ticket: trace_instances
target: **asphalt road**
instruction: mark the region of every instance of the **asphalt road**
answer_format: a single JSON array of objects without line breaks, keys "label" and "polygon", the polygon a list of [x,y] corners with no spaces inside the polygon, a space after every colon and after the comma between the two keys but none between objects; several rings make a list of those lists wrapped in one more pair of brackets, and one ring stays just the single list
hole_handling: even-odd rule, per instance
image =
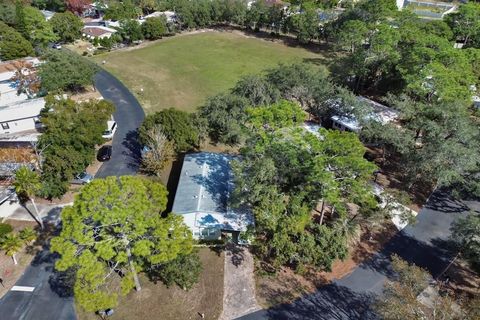
[{"label": "asphalt road", "polygon": [[111,160],[104,162],[95,176],[97,178],[103,178],[109,176],[134,175],[139,169],[141,147],[138,141],[138,135],[137,130],[143,121],[145,116],[142,108],[137,100],[129,90],[116,78],[106,71],[101,71],[96,75],[95,82],[96,88],[106,100],[113,102],[116,108],[113,116],[117,124],[117,129],[112,142],[113,147]]},{"label": "asphalt road", "polygon": [[[47,245],[36,257],[16,284],[17,286],[36,287],[32,292],[9,291],[0,301],[0,320],[76,320],[72,290],[72,284],[68,282],[68,277],[54,270],[54,263],[57,257],[49,251]],[[112,101],[116,107],[114,117],[118,127],[112,142],[113,146],[112,159],[102,165],[96,177],[131,175],[136,173],[138,169],[140,156],[140,146],[137,140],[137,129],[144,119],[144,112],[136,99],[121,82],[105,71],[100,71],[95,77],[95,85],[105,99]],[[44,220],[58,223],[58,211],[48,216]]]},{"label": "asphalt road", "polygon": [[390,261],[391,254],[396,253],[405,260],[425,268],[436,278],[446,269],[454,254],[445,250],[450,233],[449,229],[452,222],[459,217],[466,215],[471,209],[480,213],[480,202],[460,202],[451,200],[446,193],[436,192],[431,197],[428,203],[420,212],[414,225],[408,226],[394,237],[383,249],[371,259],[357,267],[351,274],[328,285],[320,288],[314,293],[299,299],[290,304],[281,305],[267,310],[261,310],[237,319],[245,320],[276,319],[274,320],[293,319],[316,320],[322,319],[349,320],[361,319],[363,320],[378,319],[372,309],[372,304],[382,291],[385,280],[393,276]]}]

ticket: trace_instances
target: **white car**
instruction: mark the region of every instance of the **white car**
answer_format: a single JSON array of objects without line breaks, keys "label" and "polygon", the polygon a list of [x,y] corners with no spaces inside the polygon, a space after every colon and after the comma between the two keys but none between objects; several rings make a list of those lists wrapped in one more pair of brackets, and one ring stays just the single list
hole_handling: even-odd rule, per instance
[{"label": "white car", "polygon": [[107,130],[105,130],[102,136],[104,139],[111,140],[113,137],[117,129],[117,123],[114,121],[107,121]]}]

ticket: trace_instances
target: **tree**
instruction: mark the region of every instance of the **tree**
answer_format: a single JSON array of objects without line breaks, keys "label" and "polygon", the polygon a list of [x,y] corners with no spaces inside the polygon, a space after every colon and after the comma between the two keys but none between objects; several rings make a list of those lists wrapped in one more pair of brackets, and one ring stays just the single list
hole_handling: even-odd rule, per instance
[{"label": "tree", "polygon": [[245,112],[247,101],[239,96],[231,94],[221,94],[208,99],[207,103],[200,107],[199,114],[208,124],[207,129],[209,136],[213,141],[232,145],[240,143],[244,135],[243,128],[243,124],[247,117]]},{"label": "tree", "polygon": [[68,10],[79,15],[80,15],[85,11],[88,6],[88,5],[92,3],[92,0],[65,0],[65,4]]},{"label": "tree", "polygon": [[189,254],[192,250],[192,236],[182,217],[172,214],[162,218],[161,213],[166,209],[167,193],[165,186],[144,178],[132,176],[122,176],[94,180],[82,189],[73,206],[65,208],[62,212],[63,227],[60,235],[51,241],[52,251],[60,253],[61,257],[55,264],[56,270],[63,271],[73,268],[77,269],[74,291],[77,302],[88,311],[95,311],[115,307],[118,295],[115,282],[120,281],[122,294],[126,294],[132,289],[141,290],[138,274],[157,265],[166,263],[173,260],[182,254]]},{"label": "tree", "polygon": [[54,96],[47,96],[46,109],[41,118],[42,123],[45,129],[38,142],[38,147],[43,150],[42,174],[41,178],[42,184],[41,195],[50,198],[62,196],[68,189],[69,184],[75,175],[83,171],[93,160],[95,156],[95,145],[103,142],[102,134],[114,110],[114,106],[109,102],[103,100],[99,101],[92,100],[82,103],[76,103],[69,99],[64,100]]},{"label": "tree", "polygon": [[14,264],[17,265],[18,263],[16,258],[16,254],[21,250],[23,246],[23,242],[22,239],[15,234],[7,234],[2,240],[1,244],[1,248],[5,251],[6,255],[12,257]]},{"label": "tree", "polygon": [[121,22],[121,26],[120,33],[123,39],[128,43],[132,43],[143,39],[142,28],[140,24],[137,20],[127,19],[129,20],[124,20]]},{"label": "tree", "polygon": [[141,14],[141,9],[134,4],[131,0],[126,0],[124,1],[111,3],[105,12],[105,19],[108,19],[122,21],[126,21],[132,19],[138,19]]},{"label": "tree", "polygon": [[18,32],[14,29],[8,26],[4,23],[0,21],[0,59],[5,60],[11,60],[25,57],[33,55],[34,51],[32,45]]},{"label": "tree", "polygon": [[360,46],[365,42],[369,30],[364,22],[360,20],[350,20],[343,24],[343,25],[336,35],[337,44],[341,47],[349,49],[351,54],[355,54],[355,49]]},{"label": "tree", "polygon": [[39,75],[42,80],[41,84],[43,89],[48,92],[68,90],[77,91],[93,83],[94,76],[97,70],[96,66],[87,60],[73,53],[62,51],[55,51],[51,50],[45,55],[46,62],[39,67]]},{"label": "tree", "polygon": [[474,37],[480,37],[480,3],[470,2],[466,3],[459,6],[458,12],[452,14],[446,15],[446,20],[452,29],[456,37],[461,38],[466,46],[471,43]]},{"label": "tree", "polygon": [[153,18],[147,18],[145,22],[141,25],[143,35],[146,39],[153,40],[159,39],[167,33],[167,22],[165,16],[161,16],[163,17]]},{"label": "tree", "polygon": [[291,15],[288,20],[286,26],[287,31],[291,30],[296,34],[299,42],[304,44],[309,43],[314,39],[318,38],[320,29],[319,28],[320,20],[317,11],[313,8],[307,8],[305,11],[299,14]]},{"label": "tree", "polygon": [[61,41],[68,42],[72,42],[77,39],[81,37],[81,31],[83,27],[83,23],[80,18],[69,11],[61,13],[57,12],[53,16],[49,21],[52,26],[54,33],[58,36]]},{"label": "tree", "polygon": [[21,240],[22,240],[27,244],[29,244],[34,241],[37,237],[37,235],[35,231],[31,228],[30,227],[26,227],[19,232],[19,236]]},{"label": "tree", "polygon": [[201,139],[201,134],[199,133],[199,129],[195,124],[195,115],[171,108],[147,116],[140,128],[139,131],[141,141],[145,144],[148,141],[147,136],[147,131],[156,125],[161,125],[163,133],[167,136],[168,140],[174,143],[174,147],[177,152],[184,152],[198,147]]},{"label": "tree", "polygon": [[[447,320],[460,319],[465,319],[454,309],[454,301],[448,295],[444,296],[431,297],[432,302],[428,305],[422,303],[418,296],[429,284],[430,275],[423,269],[405,261],[396,255],[392,255],[392,267],[399,277],[396,281],[387,281],[384,287],[383,295],[374,308],[384,320],[397,320],[436,319],[443,319]],[[433,287],[434,290],[438,290],[438,287]]]},{"label": "tree", "polygon": [[280,98],[280,93],[277,88],[270,83],[267,79],[258,75],[250,75],[241,78],[236,84],[232,91],[233,94],[246,98],[251,106],[268,105],[276,102]]},{"label": "tree", "polygon": [[39,46],[45,48],[48,44],[57,40],[57,37],[53,31],[52,27],[45,19],[42,13],[36,8],[29,6],[23,8],[25,20],[25,27],[26,37],[32,44],[35,47]]},{"label": "tree", "polygon": [[28,39],[29,39],[29,33],[27,29],[27,24],[26,20],[25,7],[23,2],[19,0],[17,0],[15,4],[15,26],[19,33],[24,37]]},{"label": "tree", "polygon": [[40,225],[43,230],[44,228],[43,221],[38,211],[37,207],[35,203],[34,197],[40,190],[41,186],[40,179],[40,175],[24,165],[15,172],[15,179],[13,184],[16,192],[23,201],[30,200],[34,208],[36,217],[35,218]]},{"label": "tree", "polygon": [[146,134],[146,138],[147,140],[145,144],[148,148],[148,150],[142,157],[142,166],[144,170],[148,173],[154,174],[160,176],[163,169],[168,161],[174,154],[172,142],[168,140],[165,134],[164,134],[160,125],[156,125],[149,129]]},{"label": "tree", "polygon": [[457,244],[462,253],[471,263],[475,268],[480,269],[480,216],[474,213],[470,213],[467,217],[458,219],[454,223],[451,228],[452,234],[451,236],[453,241]]},{"label": "tree", "polygon": [[[286,264],[302,271],[305,266],[315,266],[328,271],[335,259],[342,259],[346,257],[348,249],[347,242],[360,217],[376,209],[377,204],[371,190],[370,179],[376,167],[363,158],[365,149],[355,134],[322,129],[314,135],[300,126],[306,117],[304,111],[294,102],[281,101],[276,104],[247,109],[249,116],[246,126],[250,129],[251,135],[242,151],[242,160],[233,164],[236,189],[233,194],[235,206],[251,206],[256,222],[256,237],[254,245],[261,258],[278,266]],[[350,210],[350,203],[360,207],[357,211]],[[319,211],[315,210],[321,201],[323,208]]]},{"label": "tree", "polygon": [[176,259],[159,266],[154,269],[154,277],[158,277],[168,288],[175,283],[180,287],[185,290],[191,289],[194,284],[198,282],[199,277],[202,270],[201,262],[197,252],[194,252],[188,255],[184,254],[179,255]]}]

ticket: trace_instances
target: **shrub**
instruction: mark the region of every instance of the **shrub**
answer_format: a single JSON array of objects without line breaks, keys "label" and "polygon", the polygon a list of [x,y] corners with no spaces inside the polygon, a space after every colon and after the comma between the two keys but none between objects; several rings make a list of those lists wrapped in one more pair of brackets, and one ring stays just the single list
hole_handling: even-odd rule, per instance
[{"label": "shrub", "polygon": [[13,231],[13,227],[9,224],[5,223],[0,223],[0,238],[2,238],[6,235],[12,232]]}]

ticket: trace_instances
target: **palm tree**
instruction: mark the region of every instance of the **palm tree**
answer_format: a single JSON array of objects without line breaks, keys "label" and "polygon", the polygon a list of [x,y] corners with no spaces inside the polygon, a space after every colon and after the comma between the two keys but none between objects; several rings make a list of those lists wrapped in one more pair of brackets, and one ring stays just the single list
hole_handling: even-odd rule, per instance
[{"label": "palm tree", "polygon": [[19,236],[27,245],[34,241],[37,237],[37,235],[35,231],[31,228],[30,227],[26,227],[20,231]]},{"label": "palm tree", "polygon": [[33,171],[29,167],[23,166],[17,170],[15,174],[14,186],[17,194],[21,200],[27,199],[31,201],[35,210],[36,215],[36,219],[40,225],[43,230],[44,226],[33,197],[41,188],[40,178],[39,174]]},{"label": "palm tree", "polygon": [[5,251],[6,255],[11,256],[15,265],[19,264],[18,263],[15,254],[19,252],[22,248],[24,243],[20,237],[15,234],[9,234],[3,237],[1,247]]}]

